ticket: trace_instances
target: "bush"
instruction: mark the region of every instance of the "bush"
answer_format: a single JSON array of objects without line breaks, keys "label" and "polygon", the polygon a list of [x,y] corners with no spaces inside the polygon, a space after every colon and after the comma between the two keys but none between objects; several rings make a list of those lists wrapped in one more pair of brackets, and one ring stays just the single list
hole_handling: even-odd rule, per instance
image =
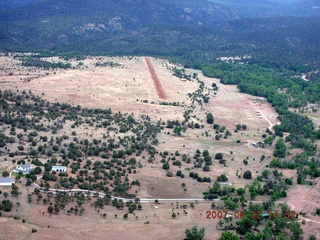
[{"label": "bush", "polygon": [[243,178],[248,179],[252,179],[252,175],[251,171],[248,170],[244,172],[243,177]]},{"label": "bush", "polygon": [[217,177],[217,181],[220,182],[227,182],[228,180],[228,179],[225,174],[221,174],[221,175]]},{"label": "bush", "polygon": [[3,200],[1,205],[0,210],[4,210],[6,212],[10,212],[13,206],[13,203],[9,200]]},{"label": "bush", "polygon": [[209,113],[208,115],[207,113],[207,123],[209,124],[213,124],[214,122],[214,118],[212,114],[213,113]]},{"label": "bush", "polygon": [[291,178],[287,178],[286,177],[285,182],[287,185],[292,185],[293,183]]},{"label": "bush", "polygon": [[170,167],[169,163],[167,162],[163,164],[163,168],[164,170],[168,170]]},{"label": "bush", "polygon": [[170,171],[168,171],[166,175],[168,177],[173,177],[173,173]]},{"label": "bush", "polygon": [[224,159],[220,159],[219,162],[221,164],[225,164],[226,162],[226,160]]},{"label": "bush", "polygon": [[209,165],[205,165],[203,168],[203,171],[208,172],[210,171],[210,169]]}]

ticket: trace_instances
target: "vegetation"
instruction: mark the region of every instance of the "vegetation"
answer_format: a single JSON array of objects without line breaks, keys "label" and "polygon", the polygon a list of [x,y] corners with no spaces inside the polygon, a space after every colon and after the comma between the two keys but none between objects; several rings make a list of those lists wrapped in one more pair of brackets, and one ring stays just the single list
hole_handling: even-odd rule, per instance
[{"label": "vegetation", "polygon": [[[46,0],[37,7],[27,5],[23,8],[9,9],[20,4],[5,1],[0,20],[0,48],[8,56],[10,51],[36,51],[28,57],[16,54],[23,66],[42,69],[75,68],[68,60],[75,58],[80,61],[77,67],[83,66],[83,61],[88,54],[130,55],[149,55],[169,58],[172,62],[184,65],[171,70],[176,77],[198,83],[198,89],[188,94],[193,106],[185,109],[183,121],[173,120],[155,123],[146,115],[136,116],[107,109],[89,109],[64,103],[50,103],[29,92],[0,91],[0,126],[4,129],[0,133],[0,153],[14,163],[30,163],[37,167],[27,175],[17,174],[16,181],[25,176],[25,186],[31,186],[39,174],[44,174],[38,182],[41,188],[28,194],[27,203],[43,204],[49,214],[83,215],[87,203],[98,211],[108,205],[127,211],[122,218],[129,221],[132,215],[143,208],[136,197],[139,190],[129,191],[141,184],[139,180],[132,180],[132,175],[138,173],[141,168],[159,165],[170,179],[188,177],[204,185],[212,182],[210,171],[218,164],[228,167],[230,154],[220,152],[210,153],[205,149],[196,149],[193,156],[183,152],[159,151],[157,134],[165,129],[167,134],[177,139],[188,130],[196,129],[214,141],[222,141],[232,135],[230,131],[216,122],[212,113],[206,111],[201,119],[194,115],[194,108],[207,106],[220,87],[215,83],[208,87],[199,78],[197,73],[188,74],[186,68],[194,68],[202,71],[205,76],[219,78],[222,84],[235,84],[241,92],[267,99],[277,111],[281,123],[259,134],[268,148],[274,149],[270,164],[260,173],[247,170],[251,163],[249,157],[243,160],[243,171],[236,173],[237,177],[247,179],[246,187],[237,189],[222,183],[228,181],[229,175],[221,174],[203,194],[205,199],[221,199],[212,208],[222,207],[231,211],[243,211],[243,219],[220,219],[219,226],[223,231],[220,239],[265,239],[300,239],[303,232],[297,221],[285,217],[286,211],[291,211],[287,205],[276,206],[275,200],[286,197],[288,188],[295,184],[314,185],[314,179],[320,176],[320,165],[316,140],[320,140],[320,131],[307,115],[319,111],[309,104],[320,104],[319,51],[319,24],[319,17],[281,17],[253,18],[262,15],[264,11],[250,11],[230,1],[203,2],[191,1],[150,1],[149,5],[142,1],[131,1],[130,8],[125,8],[121,2],[107,4],[99,0],[94,3],[96,14],[92,14],[90,1],[63,1],[63,12],[70,13],[77,9],[77,14],[62,14],[56,4]],[[4,192],[0,210],[10,212],[14,205],[12,201],[21,195],[18,186],[14,184],[9,192]],[[192,228],[185,231],[187,239],[204,239],[205,229]],[[250,213],[259,212],[279,212],[278,217],[272,216],[268,219],[253,218]],[[286,178],[278,169],[297,169],[298,178]],[[102,137],[81,134],[82,128],[104,131]],[[49,187],[64,190],[76,188],[83,190],[71,195],[63,192],[51,193]],[[71,173],[59,173],[50,171],[53,165],[67,166]],[[234,122],[234,133],[247,131],[251,126]],[[95,63],[97,67],[105,66],[123,68],[121,64],[111,61]],[[262,204],[245,204],[246,201],[253,200],[262,195],[269,199]],[[177,108],[183,105],[178,102],[159,102]],[[59,60],[51,62],[46,59],[52,56],[59,56]],[[138,19],[134,16],[140,9],[145,9]],[[66,124],[71,126],[72,133],[63,128]],[[2,177],[9,177],[9,171],[2,171]],[[299,154],[290,152],[294,148],[300,148]],[[241,56],[223,60],[222,56]],[[135,200],[126,202],[116,196]],[[173,212],[170,216],[174,219],[180,215]],[[236,140],[238,146],[244,141]],[[320,215],[320,210],[316,209],[315,214]],[[140,101],[149,105],[148,100]],[[205,131],[209,124],[211,130]],[[250,7],[256,3],[247,3]],[[44,24],[44,17],[49,20]],[[110,215],[100,214],[105,218]]]},{"label": "vegetation", "polygon": [[192,240],[202,240],[204,238],[205,234],[205,230],[206,229],[202,228],[198,230],[197,227],[193,227],[190,231],[190,229],[186,229],[185,232],[187,239]]}]

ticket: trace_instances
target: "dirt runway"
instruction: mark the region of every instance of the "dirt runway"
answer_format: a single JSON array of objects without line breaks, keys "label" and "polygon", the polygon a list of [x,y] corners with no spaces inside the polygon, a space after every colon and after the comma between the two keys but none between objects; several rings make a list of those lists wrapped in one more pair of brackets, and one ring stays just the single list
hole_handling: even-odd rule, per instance
[{"label": "dirt runway", "polygon": [[157,90],[159,98],[163,99],[167,99],[167,96],[162,86],[160,81],[154,68],[150,58],[145,58],[145,60],[146,62],[150,73]]}]

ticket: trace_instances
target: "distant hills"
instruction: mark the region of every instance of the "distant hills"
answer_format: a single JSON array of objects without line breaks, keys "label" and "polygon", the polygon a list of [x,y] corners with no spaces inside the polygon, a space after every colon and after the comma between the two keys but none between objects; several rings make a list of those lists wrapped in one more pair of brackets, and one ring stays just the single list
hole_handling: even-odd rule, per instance
[{"label": "distant hills", "polygon": [[320,15],[320,0],[209,0],[212,2],[218,3],[234,12],[239,18],[243,18],[270,17],[286,17],[290,16],[292,17],[303,16]]},{"label": "distant hills", "polygon": [[[213,57],[234,54],[247,54],[270,58],[281,58],[285,61],[294,60],[300,63],[313,63],[318,60],[320,45],[319,11],[316,7],[319,1],[291,0],[282,1],[270,0],[238,0],[209,0],[107,0],[28,0],[21,6],[21,1],[5,0],[1,3],[0,18],[0,51],[35,51],[76,52],[88,54],[104,54],[149,55],[188,57],[197,55]],[[295,12],[299,17],[288,16]]]},{"label": "distant hills", "polygon": [[44,0],[1,0],[0,3],[0,9],[4,9],[15,8],[27,5],[32,4],[43,1],[46,1]]}]

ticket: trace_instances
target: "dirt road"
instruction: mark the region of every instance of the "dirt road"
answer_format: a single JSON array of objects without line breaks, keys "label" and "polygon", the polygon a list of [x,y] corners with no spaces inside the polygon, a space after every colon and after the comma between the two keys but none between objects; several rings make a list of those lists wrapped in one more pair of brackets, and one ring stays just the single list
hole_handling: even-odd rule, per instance
[{"label": "dirt road", "polygon": [[148,68],[154,83],[157,91],[158,93],[159,98],[163,99],[167,99],[167,96],[163,88],[155,70],[152,64],[151,59],[146,57],[145,60],[147,64]]},{"label": "dirt road", "polygon": [[261,114],[262,118],[266,120],[269,124],[269,130],[273,130],[272,129],[274,125],[263,113],[263,112],[250,101],[249,100],[249,104]]}]

